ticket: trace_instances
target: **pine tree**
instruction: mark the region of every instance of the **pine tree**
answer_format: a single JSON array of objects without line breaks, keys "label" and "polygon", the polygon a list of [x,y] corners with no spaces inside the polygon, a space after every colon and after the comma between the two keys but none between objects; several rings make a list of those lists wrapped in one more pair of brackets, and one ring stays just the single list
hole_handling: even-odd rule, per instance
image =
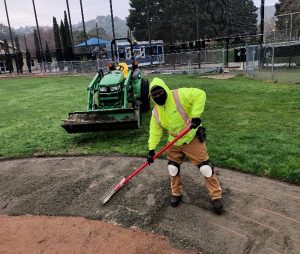
[{"label": "pine tree", "polygon": [[230,2],[229,9],[229,35],[233,36],[235,35],[252,34],[256,34],[257,30],[257,16],[256,11],[257,9],[254,4],[252,0],[246,0],[242,1],[238,0],[233,0]]},{"label": "pine tree", "polygon": [[67,15],[65,10],[64,12],[64,25],[66,36],[67,51],[66,53],[67,57],[67,61],[68,59],[69,61],[74,59],[73,52],[73,50],[71,36],[68,20]]},{"label": "pine tree", "polygon": [[26,63],[29,73],[31,73],[32,72],[31,67],[31,55],[27,46],[26,47]]},{"label": "pine tree", "polygon": [[38,31],[34,30],[34,40],[36,52],[36,56],[37,60],[38,63],[42,63],[43,62],[42,57],[41,51],[38,38],[37,32]]},{"label": "pine tree", "polygon": [[62,48],[65,60],[69,60],[67,59],[68,51],[68,44],[66,31],[63,21],[61,21],[59,29],[60,33],[60,36],[62,44]]},{"label": "pine tree", "polygon": [[47,63],[51,63],[52,62],[52,58],[50,52],[49,47],[47,42],[45,42],[45,58]]},{"label": "pine tree", "polygon": [[56,60],[59,62],[64,60],[64,55],[63,57],[61,42],[59,30],[59,25],[58,27],[57,21],[55,17],[53,17],[53,29],[55,44],[55,52]]},{"label": "pine tree", "polygon": [[18,69],[20,73],[23,73],[23,68],[24,64],[23,57],[20,47],[19,41],[17,35],[15,38],[16,54],[17,62],[16,60],[17,67],[17,71]]}]

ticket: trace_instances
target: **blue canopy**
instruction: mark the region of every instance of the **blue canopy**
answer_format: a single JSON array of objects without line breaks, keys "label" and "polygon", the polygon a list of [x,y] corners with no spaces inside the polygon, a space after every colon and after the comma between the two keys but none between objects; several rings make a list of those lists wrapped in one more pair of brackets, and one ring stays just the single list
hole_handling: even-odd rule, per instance
[{"label": "blue canopy", "polygon": [[106,40],[95,38],[92,38],[88,39],[88,40],[81,43],[75,46],[76,47],[94,46],[98,46],[99,45],[103,47],[104,46],[105,46],[111,42]]}]

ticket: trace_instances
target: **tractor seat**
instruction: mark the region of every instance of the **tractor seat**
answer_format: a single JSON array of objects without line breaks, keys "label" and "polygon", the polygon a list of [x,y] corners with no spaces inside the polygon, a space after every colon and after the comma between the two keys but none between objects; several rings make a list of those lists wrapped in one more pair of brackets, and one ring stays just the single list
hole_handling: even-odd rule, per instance
[{"label": "tractor seat", "polygon": [[120,62],[116,68],[117,70],[121,70],[123,72],[125,80],[127,78],[129,69],[127,64],[125,62],[121,62],[121,64]]}]

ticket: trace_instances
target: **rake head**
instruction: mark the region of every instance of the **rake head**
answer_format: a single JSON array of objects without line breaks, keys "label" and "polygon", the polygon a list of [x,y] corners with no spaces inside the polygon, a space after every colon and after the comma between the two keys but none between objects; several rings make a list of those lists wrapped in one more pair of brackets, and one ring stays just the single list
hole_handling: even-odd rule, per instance
[{"label": "rake head", "polygon": [[100,200],[103,205],[108,202],[108,201],[124,184],[124,180],[125,182],[126,178],[123,178],[122,180],[115,183],[114,186],[107,190],[104,195],[100,198]]}]

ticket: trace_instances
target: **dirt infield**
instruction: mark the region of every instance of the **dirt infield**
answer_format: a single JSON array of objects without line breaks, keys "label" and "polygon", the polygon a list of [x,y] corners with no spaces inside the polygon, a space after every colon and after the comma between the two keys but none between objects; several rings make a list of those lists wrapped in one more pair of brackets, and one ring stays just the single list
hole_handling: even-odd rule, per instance
[{"label": "dirt infield", "polygon": [[1,215],[0,218],[1,231],[0,229],[0,253],[73,253],[100,253],[147,254],[153,254],[157,253],[166,254],[183,254],[185,253],[196,254],[196,252],[185,252],[171,248],[167,237],[153,234],[136,229],[127,229],[100,221],[94,221],[76,217],[56,217],[34,216],[30,215],[14,217]]},{"label": "dirt infield", "polygon": [[[188,163],[183,164],[182,171],[184,186],[184,201],[176,209],[168,205],[169,191],[169,178],[165,160],[158,160],[150,167],[145,169],[114,195],[106,205],[102,206],[99,200],[106,190],[143,163],[145,159],[130,157],[111,157],[91,156],[85,157],[36,158],[0,161],[0,229],[0,253],[12,253],[1,251],[2,246],[14,248],[18,245],[8,239],[14,236],[9,233],[21,228],[28,228],[28,236],[34,234],[35,230],[51,229],[51,221],[58,221],[58,227],[63,225],[67,227],[68,235],[74,233],[74,247],[83,248],[87,243],[92,244],[80,253],[90,253],[87,249],[99,246],[95,239],[100,236],[95,233],[104,222],[108,222],[107,229],[114,224],[120,225],[119,231],[132,236],[124,239],[139,239],[127,253],[180,253],[179,250],[169,249],[167,238],[153,235],[149,233],[161,234],[169,238],[172,247],[182,250],[216,254],[239,253],[282,253],[295,254],[300,252],[300,187],[236,172],[228,169],[217,169],[223,191],[225,214],[221,216],[212,213],[211,206],[204,184],[204,180],[196,168]],[[54,253],[64,249],[71,240],[53,228],[48,236],[34,238],[37,246],[44,243],[45,247],[30,253]],[[116,247],[121,248],[126,246],[126,241],[111,241],[105,252],[98,249],[98,253],[126,253],[114,251]],[[28,226],[22,226],[34,219],[42,221],[43,228],[35,227],[33,222]],[[154,246],[144,249],[138,244],[152,237],[147,246]],[[9,231],[9,226],[10,220],[17,220],[19,224]],[[128,230],[133,227],[139,236],[130,235]],[[22,216],[26,214],[39,215],[44,217]],[[75,233],[69,228],[74,224],[76,228]],[[14,215],[19,217],[9,217],[5,215]],[[51,218],[43,216],[59,216]],[[54,246],[62,246],[59,250]],[[67,215],[68,219],[60,218]],[[101,220],[92,221],[86,219]]]}]

